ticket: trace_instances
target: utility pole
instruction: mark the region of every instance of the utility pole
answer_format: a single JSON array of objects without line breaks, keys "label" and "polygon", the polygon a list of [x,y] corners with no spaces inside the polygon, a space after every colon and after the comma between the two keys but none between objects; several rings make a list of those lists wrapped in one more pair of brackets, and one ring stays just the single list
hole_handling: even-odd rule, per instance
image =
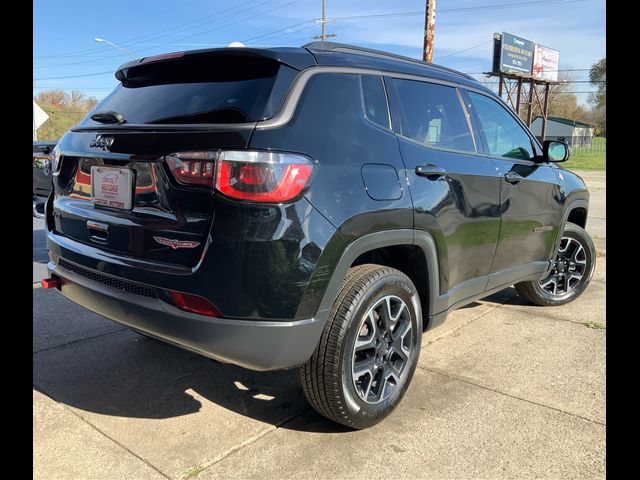
[{"label": "utility pole", "polygon": [[[37,141],[37,130],[36,125],[35,110],[35,106],[33,109],[33,141]],[[35,78],[33,81],[33,89],[35,92]]]},{"label": "utility pole", "polygon": [[321,39],[322,42],[325,42],[327,38],[337,37],[336,36],[336,34],[327,34],[326,31],[326,26],[327,22],[326,15],[326,0],[322,0],[322,18],[320,22],[322,26],[322,32],[320,36],[315,36],[312,38],[317,39]]},{"label": "utility pole", "polygon": [[436,0],[426,0],[425,15],[424,40],[423,47],[423,61],[430,63],[432,62],[434,44],[435,30],[435,20]]},{"label": "utility pole", "polygon": [[326,0],[322,0],[322,30],[321,37],[323,42],[327,41],[326,40]]}]

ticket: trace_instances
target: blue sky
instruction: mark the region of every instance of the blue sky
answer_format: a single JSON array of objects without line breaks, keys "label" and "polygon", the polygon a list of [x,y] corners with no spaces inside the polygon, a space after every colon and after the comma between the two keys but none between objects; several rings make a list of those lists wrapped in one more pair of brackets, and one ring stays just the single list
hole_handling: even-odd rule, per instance
[{"label": "blue sky", "polygon": [[[321,16],[321,0],[181,0],[111,0],[107,3],[90,0],[34,0],[34,93],[50,88],[76,89],[99,98],[106,96],[117,83],[112,73],[131,57],[103,43],[96,43],[93,38],[101,37],[142,56],[174,51],[223,46],[233,41],[242,41],[251,46],[301,46],[320,33],[320,25],[313,21]],[[560,51],[560,69],[587,69],[605,54],[605,0],[439,0],[437,4],[434,62],[468,73],[479,73],[491,69],[492,33],[506,31]],[[383,1],[328,0],[328,18],[337,17],[328,27],[328,32],[338,34],[334,40],[421,58],[425,0]],[[588,80],[588,70],[570,72],[576,81]],[[593,90],[589,83],[577,83],[572,85],[576,92]],[[408,14],[355,19],[341,17],[384,14]],[[587,94],[579,94],[579,103],[586,103]]]}]

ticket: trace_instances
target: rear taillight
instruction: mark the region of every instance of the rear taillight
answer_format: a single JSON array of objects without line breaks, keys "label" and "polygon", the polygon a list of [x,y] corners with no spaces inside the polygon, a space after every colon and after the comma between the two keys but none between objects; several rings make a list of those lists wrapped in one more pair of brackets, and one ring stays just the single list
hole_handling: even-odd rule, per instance
[{"label": "rear taillight", "polygon": [[279,203],[289,201],[300,195],[310,184],[314,170],[314,163],[307,157],[302,155],[278,152],[256,151],[220,151],[218,152],[191,152],[175,153],[165,157],[174,176],[180,183],[202,185],[213,187],[222,194],[233,199],[260,202]]},{"label": "rear taillight", "polygon": [[213,187],[213,182],[215,162],[218,152],[183,152],[165,156],[165,159],[177,181],[184,184],[190,184],[203,185]]},{"label": "rear taillight", "polygon": [[236,199],[263,202],[284,202],[295,198],[307,187],[310,182],[313,171],[313,164],[310,159],[301,155],[275,152],[247,151],[221,151],[217,164],[215,188],[221,193],[229,197]]}]

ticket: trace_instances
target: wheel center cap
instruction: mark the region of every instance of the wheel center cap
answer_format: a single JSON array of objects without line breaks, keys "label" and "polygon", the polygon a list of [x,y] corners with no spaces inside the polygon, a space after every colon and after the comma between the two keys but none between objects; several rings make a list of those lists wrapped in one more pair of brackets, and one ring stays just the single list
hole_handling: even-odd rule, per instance
[{"label": "wheel center cap", "polygon": [[389,350],[388,344],[387,343],[383,341],[379,346],[377,349],[377,354],[381,357],[387,354]]}]

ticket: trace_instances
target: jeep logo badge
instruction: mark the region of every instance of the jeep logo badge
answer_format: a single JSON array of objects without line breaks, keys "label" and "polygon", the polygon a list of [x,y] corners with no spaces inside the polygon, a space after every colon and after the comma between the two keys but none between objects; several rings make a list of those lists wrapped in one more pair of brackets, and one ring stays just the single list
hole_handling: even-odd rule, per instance
[{"label": "jeep logo badge", "polygon": [[94,139],[93,138],[88,146],[95,148],[100,148],[103,150],[107,150],[111,147],[114,142],[114,137],[105,137],[101,135],[97,135]]}]

